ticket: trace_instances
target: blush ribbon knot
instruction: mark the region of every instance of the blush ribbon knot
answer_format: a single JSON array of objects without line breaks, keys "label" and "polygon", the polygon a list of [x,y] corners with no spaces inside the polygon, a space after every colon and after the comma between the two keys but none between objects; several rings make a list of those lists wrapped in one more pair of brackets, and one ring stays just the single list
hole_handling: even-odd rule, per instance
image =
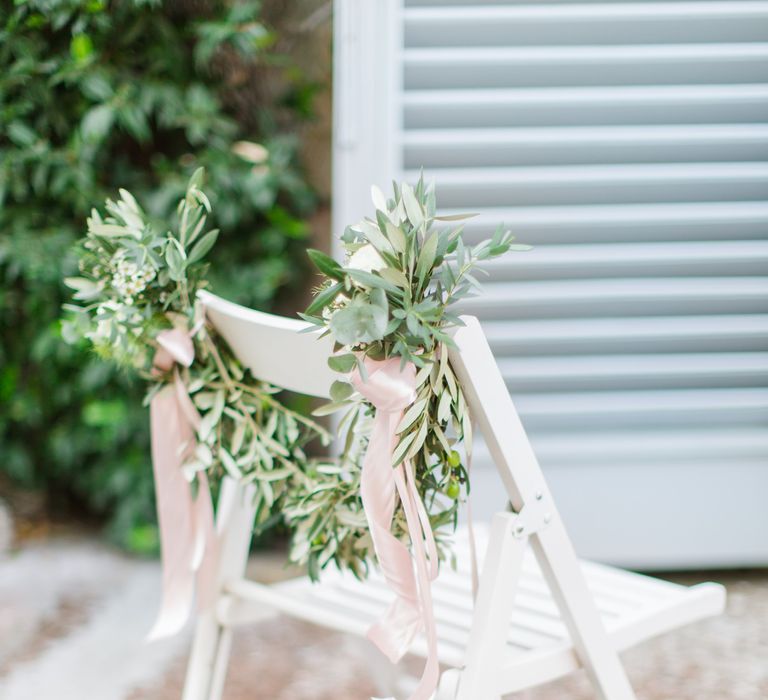
[{"label": "blush ribbon knot", "polygon": [[148,637],[154,639],[169,636],[179,631],[187,621],[196,592],[198,609],[207,608],[212,600],[217,556],[217,543],[214,533],[214,519],[209,486],[205,470],[197,472],[198,487],[196,496],[181,467],[194,450],[196,445],[196,434],[201,418],[189,395],[178,367],[190,367],[194,359],[193,332],[176,328],[162,332],[157,336],[158,347],[153,360],[153,371],[156,375],[173,371],[173,382],[155,394],[150,405],[152,456],[161,547],[163,590],[160,612]]},{"label": "blush ribbon knot", "polygon": [[[361,473],[361,497],[377,559],[386,582],[397,597],[383,617],[368,630],[368,637],[394,664],[402,658],[421,629],[425,631],[428,649],[427,659],[421,679],[409,700],[427,700],[432,697],[439,680],[436,630],[430,584],[437,577],[438,565],[437,550],[430,522],[416,485],[410,459],[393,468],[393,454],[398,442],[397,428],[406,409],[416,398],[416,371],[413,362],[400,367],[400,357],[377,361],[365,358],[366,379],[356,369],[350,378],[357,391],[375,407],[376,414]],[[396,493],[402,503],[413,552],[390,531],[395,511]]]}]

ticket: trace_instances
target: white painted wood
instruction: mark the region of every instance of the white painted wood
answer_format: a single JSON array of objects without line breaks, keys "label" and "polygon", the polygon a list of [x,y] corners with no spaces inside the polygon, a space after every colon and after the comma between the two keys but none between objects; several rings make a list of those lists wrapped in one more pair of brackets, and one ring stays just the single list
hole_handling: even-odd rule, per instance
[{"label": "white painted wood", "polygon": [[[765,454],[752,438],[740,443],[734,433],[766,432],[765,376],[754,354],[768,352],[768,340],[760,327],[768,317],[765,246],[768,229],[765,128],[768,123],[766,2],[702,2],[527,0],[404,0],[402,42],[385,60],[402,71],[401,128],[383,135],[371,129],[364,135],[373,142],[395,140],[398,151],[388,178],[414,178],[421,167],[435,180],[444,212],[479,211],[480,217],[467,223],[467,238],[477,242],[502,222],[535,251],[490,264],[486,294],[463,307],[483,321],[528,430],[556,493],[563,498],[579,552],[633,566],[765,565],[768,550],[742,510],[731,506],[726,531],[682,525],[698,516],[697,506],[718,490],[766,490]],[[672,482],[678,503],[669,495],[655,541],[649,542],[635,493],[662,493]],[[597,485],[609,482],[615,494],[616,539],[605,538],[585,514],[599,508]],[[675,454],[639,460],[634,440],[620,441],[634,430],[676,443]],[[702,458],[698,441],[684,439],[705,432],[734,447],[730,457]],[[587,465],[600,443],[571,441],[575,433],[606,438],[599,465]],[[595,495],[568,506],[574,483],[588,483]],[[562,439],[573,443],[573,454],[550,458],[546,448]],[[478,483],[494,484],[489,462],[477,463]],[[537,343],[525,335],[531,324],[542,324]],[[479,511],[488,517],[492,505],[480,502]],[[696,479],[696,461],[707,478]]]},{"label": "white painted wood", "polygon": [[[768,462],[764,448],[755,447],[756,457],[746,453],[748,448],[740,443],[739,451],[724,457],[706,454],[706,441],[701,445],[698,458],[677,450],[675,455],[664,454],[663,442],[659,442],[656,453],[646,449],[641,433],[622,444],[632,446],[633,461],[618,466],[612,458],[617,450],[608,444],[600,457],[591,462],[586,455],[599,453],[601,434],[583,436],[590,444],[579,464],[561,456],[568,448],[566,443],[550,457],[547,477],[555,494],[562,517],[575,544],[588,543],[595,559],[642,570],[706,570],[721,567],[739,568],[760,567],[768,558],[768,513],[763,505],[765,466]],[[483,461],[479,454],[474,463],[473,507],[476,511],[490,512],[501,507],[497,476],[490,461]],[[734,494],[740,505],[725,518],[713,518],[709,504],[720,502],[724,493]],[[588,518],[584,516],[586,494],[600,506]],[[702,499],[688,505],[692,483]],[[723,491],[723,473],[737,486]],[[538,452],[550,439],[533,442]],[[657,440],[666,439],[664,432],[655,434]],[[642,529],[635,526],[638,521],[645,523]],[[766,431],[760,428],[759,432],[764,438]]]},{"label": "white painted wood", "polygon": [[407,7],[404,17],[406,45],[419,47],[452,45],[497,46],[606,44],[687,43],[726,41],[764,41],[768,36],[768,4],[764,2],[744,2],[729,0],[718,2],[649,2],[627,3],[594,2],[579,4],[538,4],[491,6],[467,4],[461,7]]},{"label": "white painted wood", "polygon": [[[586,668],[600,697],[611,700],[634,697],[616,653],[662,631],[722,611],[724,596],[722,587],[709,583],[692,589],[597,565],[578,562],[478,320],[465,317],[466,326],[458,330],[451,360],[515,512],[496,515],[488,540],[476,608],[473,603],[468,545],[462,534],[457,544],[458,572],[444,567],[433,589],[441,662],[459,671],[445,677],[439,696],[466,700],[497,700],[504,694],[542,683],[581,667]],[[377,572],[366,583],[336,571],[327,571],[318,585],[301,578],[268,587],[242,578],[254,512],[247,491],[226,480],[217,515],[222,541],[219,598],[213,610],[199,622],[184,698],[188,700],[218,700],[224,680],[232,625],[262,620],[266,609],[279,611],[361,637],[388,606],[392,594]],[[330,349],[284,319],[264,314],[254,314],[207,294],[202,296],[209,318],[235,348],[242,361],[267,373],[256,377],[271,382],[287,377],[295,388],[305,380],[321,393],[311,374]],[[292,340],[302,349],[302,362],[288,375],[280,364],[262,360],[270,352],[292,357]],[[425,655],[427,645],[419,639],[413,652]],[[268,350],[264,350],[266,337],[272,339]]]},{"label": "white painted wood", "polygon": [[557,87],[565,84],[576,86],[601,86],[703,84],[763,81],[768,65],[768,43],[708,43],[704,44],[660,44],[613,46],[598,46],[470,47],[410,48],[404,51],[407,89]]},{"label": "white painted wood", "polygon": [[[340,234],[349,223],[359,220],[368,214],[371,184],[387,187],[392,174],[397,168],[397,149],[400,120],[401,73],[396,62],[382,59],[398,52],[402,42],[400,17],[402,0],[337,0],[334,4],[334,76],[333,229]],[[370,139],[371,133],[376,133],[378,138]]]},{"label": "white painted wood", "polygon": [[684,125],[636,125],[494,128],[412,129],[403,134],[405,167],[411,169],[419,168],[521,166],[570,164],[678,162],[682,161],[701,162],[766,160],[768,150],[768,126],[761,124],[740,124]]},{"label": "white painted wood", "polygon": [[[428,174],[440,184],[440,203],[449,208],[496,207],[513,201],[528,206],[553,206],[583,204],[609,204],[619,201],[625,203],[697,201],[759,200],[768,190],[768,163],[708,163],[664,164],[557,166],[531,168],[477,168],[433,169]],[[410,182],[418,178],[419,172],[409,171],[404,175]]]},{"label": "white painted wood", "polygon": [[[244,575],[251,538],[255,510],[253,506],[253,485],[243,486],[226,476],[222,483],[216,518],[217,537],[219,545],[219,555],[217,579],[217,599],[221,594],[222,588],[227,580]],[[209,611],[202,613],[198,619],[184,687],[183,700],[221,700],[231,645],[231,629],[219,620],[216,611],[216,602]]]},{"label": "white painted wood", "polygon": [[505,486],[514,510],[519,513],[525,508],[543,504],[548,522],[546,527],[532,536],[532,545],[568,628],[578,655],[600,695],[608,700],[630,699],[634,696],[615,649],[609,642],[578,566],[576,556],[538,465],[537,461],[477,319],[465,317],[466,326],[454,335],[458,350],[451,353],[451,363],[464,390],[470,410],[484,437]]},{"label": "white painted wood", "polygon": [[[580,568],[591,592],[611,643],[620,651],[675,627],[720,612],[723,604],[723,587],[704,584],[689,588],[582,561]],[[362,636],[370,623],[383,613],[391,599],[391,593],[377,573],[363,584],[352,577],[328,570],[318,585],[301,578],[272,587],[245,581],[232,581],[229,587],[231,593],[223,620],[226,624],[240,624],[263,618],[264,604],[314,623]],[[506,693],[520,690],[554,679],[581,667],[551,592],[532,553],[528,548],[517,585],[503,668],[495,673]],[[444,567],[433,589],[435,600],[441,662],[450,667],[465,668],[470,634],[474,619],[466,532],[459,532],[456,547],[459,567],[456,573]],[[484,527],[480,527],[478,535],[482,553],[488,537]],[[427,646],[421,641],[413,648],[416,654],[425,655]],[[481,556],[484,575],[487,570]]]},{"label": "white painted wood", "polygon": [[636,124],[761,123],[765,121],[765,109],[768,104],[768,85],[762,84],[662,85],[552,87],[412,90],[404,94],[402,100],[405,129],[450,128],[504,128],[516,126],[547,126]]},{"label": "white painted wood", "polygon": [[[531,243],[544,245],[580,242],[587,244],[606,241],[618,243],[660,241],[762,240],[768,225],[768,203],[756,202],[711,202],[707,203],[655,203],[608,205],[584,205],[555,207],[477,208],[479,216],[466,224],[466,233],[469,240],[475,241],[490,234],[501,220],[512,227],[520,238]],[[445,213],[460,213],[457,209]]]},{"label": "white painted wood", "polygon": [[313,396],[328,397],[328,389],[334,378],[327,364],[327,358],[332,352],[332,344],[328,338],[319,339],[316,332],[302,333],[310,326],[306,322],[268,314],[243,307],[206,292],[200,292],[198,298],[205,306],[207,317],[246,367],[257,377],[281,387]]},{"label": "white painted wood", "polygon": [[477,698],[501,698],[497,677],[498,669],[504,665],[506,642],[515,601],[516,589],[521,573],[523,558],[527,544],[527,538],[515,538],[512,531],[518,516],[510,513],[499,513],[494,517],[475,603],[464,671],[460,677],[457,700],[473,700]]},{"label": "white painted wood", "polygon": [[[247,623],[263,617],[263,602],[319,624],[342,629],[353,634],[361,634],[372,620],[385,609],[392,595],[377,572],[366,583],[329,569],[324,573],[320,585],[299,578],[273,587],[242,580],[232,580],[227,587],[230,594],[219,608],[219,616],[224,624]],[[581,562],[581,570],[608,631],[621,651],[644,639],[668,631],[666,614],[652,617],[651,610],[668,611],[673,607],[688,621],[716,612],[721,604],[722,587],[703,584],[690,588],[596,564]],[[533,555],[528,550],[517,586],[511,627],[507,641],[516,653],[568,640],[566,628],[559,619],[558,609]],[[462,530],[457,535],[458,572],[444,567],[434,588],[438,625],[441,635],[441,660],[448,664],[463,666],[464,650],[473,618],[473,611],[466,531]],[[480,526],[478,540],[482,546],[488,542],[486,529]],[[635,625],[639,617],[644,617],[645,623],[638,630]],[[425,653],[426,647],[422,643],[415,648],[416,653]]]}]

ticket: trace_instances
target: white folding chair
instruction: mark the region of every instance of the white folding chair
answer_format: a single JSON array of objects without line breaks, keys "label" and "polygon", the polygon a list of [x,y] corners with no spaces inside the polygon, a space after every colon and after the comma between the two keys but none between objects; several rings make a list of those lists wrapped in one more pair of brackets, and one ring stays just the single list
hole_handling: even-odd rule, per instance
[{"label": "white folding chair", "polygon": [[[607,700],[629,700],[635,697],[617,653],[648,638],[723,610],[725,599],[724,587],[711,583],[687,587],[608,567],[578,560],[480,325],[474,317],[465,317],[466,326],[455,332],[456,349],[451,351],[451,363],[461,383],[474,418],[488,446],[513,510],[495,515],[483,538],[487,541],[477,597],[473,604],[466,544],[458,544],[459,563],[457,572],[445,565],[433,587],[443,675],[437,697],[454,700],[498,700],[503,695],[541,684],[583,667],[593,683],[597,697]],[[223,487],[217,516],[223,551],[219,575],[220,588],[216,607],[198,621],[183,700],[218,700],[222,693],[233,625],[263,618],[265,606],[324,626],[360,635],[384,612],[392,596],[376,573],[365,583],[330,569],[317,585],[304,578],[267,586],[243,578],[254,518],[248,488],[228,479]],[[326,366],[331,343],[312,334],[299,334],[305,323],[252,311],[204,292],[201,296],[211,323],[255,376],[275,385],[314,396],[325,396],[334,374]],[[416,644],[413,653],[424,655],[427,646]]]}]

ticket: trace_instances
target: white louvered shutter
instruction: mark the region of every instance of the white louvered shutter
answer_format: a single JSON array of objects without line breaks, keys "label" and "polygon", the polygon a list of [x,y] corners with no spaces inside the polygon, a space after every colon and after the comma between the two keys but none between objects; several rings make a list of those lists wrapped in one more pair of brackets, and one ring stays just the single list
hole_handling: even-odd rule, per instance
[{"label": "white louvered shutter", "polygon": [[[768,564],[768,281],[768,2],[463,2],[438,0],[347,0],[337,3],[335,220],[340,223],[367,211],[369,183],[385,185],[390,177],[416,179],[421,166],[438,187],[438,204],[443,211],[478,211],[482,215],[466,228],[475,241],[502,221],[535,249],[492,264],[484,294],[463,307],[481,319],[581,555],[641,568]],[[483,452],[474,466],[477,506],[486,513],[499,502]]]}]

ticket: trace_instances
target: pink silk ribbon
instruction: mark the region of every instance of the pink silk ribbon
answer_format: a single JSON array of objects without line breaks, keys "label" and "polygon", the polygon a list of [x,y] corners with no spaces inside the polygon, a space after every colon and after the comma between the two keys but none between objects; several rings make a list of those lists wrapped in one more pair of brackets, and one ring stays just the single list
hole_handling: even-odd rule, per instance
[{"label": "pink silk ribbon", "polygon": [[[438,565],[437,550],[426,510],[418,493],[410,459],[393,468],[393,453],[398,442],[397,429],[405,410],[416,398],[415,366],[410,362],[401,370],[399,358],[377,361],[365,359],[367,378],[363,379],[357,369],[352,373],[351,382],[364,398],[374,405],[376,413],[367,451],[363,462],[361,480],[361,497],[378,562],[387,583],[397,596],[383,618],[370,628],[367,636],[394,664],[402,658],[421,629],[426,633],[428,652],[422,678],[409,700],[429,700],[437,687],[439,675],[436,630],[430,584],[437,577]],[[390,532],[398,494],[403,507],[413,552]]]},{"label": "pink silk ribbon", "polygon": [[209,485],[205,471],[197,472],[198,490],[195,497],[182,469],[183,462],[195,451],[196,433],[201,419],[187,391],[177,365],[189,367],[194,359],[194,347],[190,332],[177,328],[161,332],[157,338],[159,346],[152,363],[156,374],[174,371],[174,382],[162,388],[151,400],[150,411],[152,455],[161,546],[163,578],[163,591],[161,609],[148,638],[155,639],[172,635],[179,631],[187,621],[197,591],[198,608],[203,609],[210,604],[213,594],[218,546],[214,533],[214,520]]}]

